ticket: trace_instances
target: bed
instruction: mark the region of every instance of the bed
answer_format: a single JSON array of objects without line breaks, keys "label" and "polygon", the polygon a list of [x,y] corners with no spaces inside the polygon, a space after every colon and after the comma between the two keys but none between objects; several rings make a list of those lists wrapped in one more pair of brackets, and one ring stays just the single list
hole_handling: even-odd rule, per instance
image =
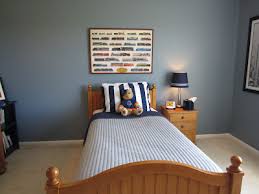
[{"label": "bed", "polygon": [[[87,136],[87,140],[83,150],[80,170],[77,178],[78,180],[71,183],[62,183],[60,180],[58,167],[50,167],[46,173],[48,179],[46,183],[46,188],[47,194],[136,194],[223,194],[240,194],[243,173],[240,167],[242,160],[240,157],[236,156],[231,157],[231,164],[225,173],[208,157],[190,141],[176,128],[156,111],[146,112],[142,117],[123,118],[115,114],[105,113],[100,113],[93,115],[93,111],[104,107],[104,97],[101,89],[93,89],[90,84],[88,87],[88,115],[91,122]],[[154,85],[150,90],[151,104],[151,108],[156,108],[156,86]]]}]

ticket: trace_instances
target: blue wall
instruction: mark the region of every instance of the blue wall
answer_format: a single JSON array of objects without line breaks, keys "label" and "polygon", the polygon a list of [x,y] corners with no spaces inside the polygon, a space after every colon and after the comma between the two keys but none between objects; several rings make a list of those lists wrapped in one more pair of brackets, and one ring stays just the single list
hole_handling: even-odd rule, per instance
[{"label": "blue wall", "polygon": [[259,127],[258,123],[259,113],[259,95],[243,91],[243,80],[246,62],[246,57],[249,26],[249,18],[259,15],[259,0],[240,0],[240,8],[238,33],[238,41],[235,74],[235,86],[233,104],[233,121],[232,132],[234,135],[258,149],[259,149],[259,143],[258,139],[259,133]]},{"label": "blue wall", "polygon": [[[158,102],[163,105],[165,99],[176,95],[175,90],[168,87],[166,81],[166,74],[173,70],[180,70],[187,71],[189,75],[190,87],[184,91],[185,98],[191,95],[198,96],[199,100],[196,107],[200,110],[198,133],[218,133],[230,130],[231,124],[235,44],[235,32],[238,6],[235,0],[140,0],[136,1],[114,0],[107,1],[93,0],[22,0],[2,0],[0,7],[0,72],[5,82],[8,95],[11,99],[17,100],[17,114],[21,141],[35,140],[81,139],[87,125],[86,112],[87,108],[85,86],[90,82],[94,84],[111,81],[125,81],[144,80],[157,83],[158,87]],[[147,75],[91,75],[88,71],[88,48],[87,31],[88,27],[107,27],[154,28],[154,63],[153,74]]]}]

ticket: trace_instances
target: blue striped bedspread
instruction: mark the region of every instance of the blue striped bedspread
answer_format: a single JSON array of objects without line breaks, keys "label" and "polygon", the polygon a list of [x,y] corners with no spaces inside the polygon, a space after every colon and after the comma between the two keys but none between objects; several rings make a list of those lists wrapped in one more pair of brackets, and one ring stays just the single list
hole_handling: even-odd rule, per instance
[{"label": "blue striped bedspread", "polygon": [[190,165],[207,171],[216,172],[223,172],[213,161],[186,137],[172,124],[168,120],[157,113],[148,114],[141,117],[121,118],[123,117],[115,116],[107,117],[107,114],[99,113],[100,115],[93,119],[89,127],[85,145],[82,152],[80,167],[76,179],[83,179],[88,178],[106,170],[120,165],[138,161],[155,160],[166,160],[178,162]]}]

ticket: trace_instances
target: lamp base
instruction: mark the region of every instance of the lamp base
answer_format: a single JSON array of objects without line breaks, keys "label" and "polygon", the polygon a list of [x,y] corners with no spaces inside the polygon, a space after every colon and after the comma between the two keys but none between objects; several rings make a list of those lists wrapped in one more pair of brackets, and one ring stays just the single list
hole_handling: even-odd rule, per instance
[{"label": "lamp base", "polygon": [[182,107],[181,102],[181,88],[178,88],[178,101],[176,106],[177,108],[181,108]]}]

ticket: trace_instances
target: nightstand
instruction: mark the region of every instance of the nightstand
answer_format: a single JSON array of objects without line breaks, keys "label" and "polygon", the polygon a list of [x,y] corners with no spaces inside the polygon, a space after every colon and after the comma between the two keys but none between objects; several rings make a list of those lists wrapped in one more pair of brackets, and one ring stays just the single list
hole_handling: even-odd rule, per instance
[{"label": "nightstand", "polygon": [[188,111],[184,110],[181,108],[176,108],[175,110],[167,109],[166,110],[165,106],[161,106],[161,110],[163,115],[172,123],[187,137],[194,143],[195,143],[196,137],[197,120],[198,116],[198,111],[196,110]]}]

